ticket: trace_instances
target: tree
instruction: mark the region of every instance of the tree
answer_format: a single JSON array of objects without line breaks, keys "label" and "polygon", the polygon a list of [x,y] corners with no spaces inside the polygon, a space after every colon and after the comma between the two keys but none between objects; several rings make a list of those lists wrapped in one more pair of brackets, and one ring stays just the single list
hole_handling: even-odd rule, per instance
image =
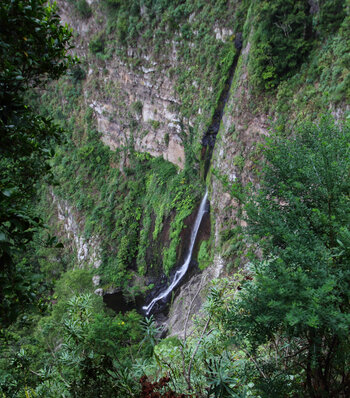
[{"label": "tree", "polygon": [[[105,397],[120,397],[139,396],[140,387],[132,369],[135,356],[140,354],[141,345],[144,346],[143,338],[147,338],[141,328],[141,316],[134,311],[123,314],[114,314],[110,311],[106,310],[100,297],[89,293],[80,293],[67,298],[66,292],[61,291],[54,309],[50,315],[41,318],[37,326],[31,325],[36,331],[28,330],[20,337],[9,331],[8,336],[12,344],[6,349],[2,348],[0,359],[0,397],[23,397],[27,388],[34,394],[28,396],[49,398],[64,397],[82,397],[86,398]],[[17,329],[12,327],[12,331]]]},{"label": "tree", "polygon": [[266,161],[259,190],[254,192],[246,204],[246,210],[249,236],[254,238],[262,252],[262,260],[254,262],[251,268],[252,275],[243,286],[238,300],[234,304],[228,316],[228,325],[236,331],[236,341],[248,347],[252,355],[257,355],[257,348],[265,344],[264,359],[260,356],[260,389],[266,397],[278,397],[294,391],[313,398],[350,396],[349,310],[350,286],[350,125],[337,126],[328,118],[323,118],[319,125],[306,124],[289,139],[275,136],[267,140],[264,153]]},{"label": "tree", "polygon": [[34,231],[40,224],[40,219],[34,215],[30,208],[30,202],[36,190],[36,182],[49,171],[48,159],[52,156],[52,144],[60,138],[61,131],[49,120],[39,115],[29,107],[25,98],[27,90],[36,87],[42,87],[49,81],[62,75],[74,61],[68,53],[71,32],[67,27],[60,24],[55,5],[46,5],[45,0],[5,0],[0,3],[0,158],[0,303],[0,325],[5,326],[14,319],[25,304],[34,300],[35,296],[31,287],[29,267],[23,256],[25,248],[32,239]]}]

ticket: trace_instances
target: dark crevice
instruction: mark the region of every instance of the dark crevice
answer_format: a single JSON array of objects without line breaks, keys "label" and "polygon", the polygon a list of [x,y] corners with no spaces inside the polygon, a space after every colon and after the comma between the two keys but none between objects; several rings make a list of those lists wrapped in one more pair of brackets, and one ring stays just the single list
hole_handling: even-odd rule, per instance
[{"label": "dark crevice", "polygon": [[229,69],[227,78],[220,96],[217,106],[215,110],[210,124],[208,128],[204,134],[202,140],[202,149],[201,158],[204,163],[204,180],[208,172],[211,159],[217,136],[224,113],[225,106],[230,94],[230,90],[238,61],[240,54],[242,46],[242,34],[237,32],[235,40],[236,53]]}]

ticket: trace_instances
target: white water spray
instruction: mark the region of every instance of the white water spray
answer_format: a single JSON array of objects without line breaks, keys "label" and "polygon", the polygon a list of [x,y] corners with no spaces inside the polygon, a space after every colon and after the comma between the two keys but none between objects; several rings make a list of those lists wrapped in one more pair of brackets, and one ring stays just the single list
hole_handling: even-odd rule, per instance
[{"label": "white water spray", "polygon": [[161,293],[150,302],[148,306],[142,307],[145,311],[148,316],[156,302],[166,298],[173,290],[179,283],[187,271],[191,260],[194,247],[197,235],[204,213],[208,211],[206,209],[208,193],[206,189],[205,194],[201,202],[194,225],[191,234],[191,238],[188,253],[184,262],[182,266],[177,270],[175,274],[172,282],[166,290]]}]

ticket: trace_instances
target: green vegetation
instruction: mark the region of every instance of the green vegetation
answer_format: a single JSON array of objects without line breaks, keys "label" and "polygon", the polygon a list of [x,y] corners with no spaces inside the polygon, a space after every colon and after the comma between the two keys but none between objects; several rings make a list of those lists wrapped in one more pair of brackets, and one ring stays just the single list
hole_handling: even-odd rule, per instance
[{"label": "green vegetation", "polygon": [[[228,316],[228,325],[235,333],[235,341],[256,356],[261,372],[257,385],[262,396],[271,397],[293,396],[330,397],[345,396],[350,376],[348,370],[350,356],[349,348],[349,228],[350,224],[349,201],[350,186],[349,181],[350,159],[349,152],[350,126],[338,127],[328,119],[323,119],[318,126],[306,124],[289,139],[276,136],[269,140],[264,151],[266,166],[263,171],[260,190],[251,196],[246,205],[248,228],[249,235],[256,241],[263,252],[261,261],[254,261],[250,268],[251,275],[241,291]],[[268,357],[264,351],[259,353],[260,346],[268,346],[270,351]]]},{"label": "green vegetation", "polygon": [[[65,147],[57,151],[54,164],[55,175],[59,185],[54,189],[54,193],[76,205],[77,211],[85,215],[84,237],[98,236],[103,250],[103,261],[101,271],[105,277],[103,281],[124,287],[127,291],[131,276],[130,271],[135,261],[140,275],[144,275],[152,266],[157,266],[152,272],[158,272],[163,268],[167,274],[178,260],[178,249],[180,241],[180,234],[184,226],[184,221],[193,211],[200,198],[194,193],[199,184],[190,183],[191,174],[179,173],[174,165],[161,159],[155,159],[146,154],[135,153],[131,150],[128,154],[129,164],[122,174],[119,169],[109,166],[120,162],[121,152],[114,153],[102,144],[97,133],[92,131],[84,146],[77,148],[71,140]],[[160,235],[165,221],[173,213],[169,238]],[[161,238],[165,248],[169,239],[170,243],[169,249],[164,249],[164,254],[156,248]],[[151,255],[147,251],[150,247],[155,249]],[[152,218],[155,223],[152,231]]]},{"label": "green vegetation", "polygon": [[336,31],[340,26],[346,15],[346,3],[340,0],[323,0],[319,2],[319,11],[316,18],[316,29],[325,36]]},{"label": "green vegetation", "polygon": [[255,23],[257,27],[254,33],[252,51],[249,64],[252,82],[256,86],[269,90],[278,86],[280,82],[294,75],[305,60],[311,49],[317,42],[316,38],[321,35],[325,38],[338,30],[345,17],[345,3],[341,1],[321,1],[310,7],[310,3],[306,0],[294,1],[279,0],[271,2],[267,1],[260,2],[255,8]]},{"label": "green vegetation", "polygon": [[209,245],[208,241],[203,241],[200,246],[200,248],[198,254],[198,259],[199,267],[202,271],[204,269],[211,264],[211,259],[209,251]]},{"label": "green vegetation", "polygon": [[[346,118],[350,93],[349,32],[349,8],[344,1],[174,0],[105,0],[89,4],[86,0],[70,1],[74,17],[92,24],[91,37],[76,34],[77,44],[86,56],[78,66],[68,54],[70,31],[59,24],[55,6],[45,6],[43,0],[6,1],[0,5],[0,131],[1,158],[0,163],[0,393],[3,398],[42,397],[146,397],[140,390],[146,387],[164,397],[172,391],[189,397],[228,398],[345,398],[349,393],[349,269],[350,251],[349,213],[350,127],[340,121]],[[116,314],[106,308],[101,297],[93,293],[92,277],[101,277],[99,288],[117,288],[131,304],[153,287],[156,279],[171,273],[186,248],[185,231],[204,190],[200,178],[201,136],[213,119],[240,43],[235,41],[239,32],[243,32],[243,48],[233,79],[230,98],[217,143],[224,150],[208,177],[216,178],[212,192],[220,193],[220,185],[236,199],[223,210],[213,197],[212,209],[223,211],[211,239],[199,243],[197,260],[204,277],[212,275],[210,267],[215,256],[227,264],[228,277],[216,280],[182,301],[183,336],[160,339],[161,331],[153,318],[144,318],[135,311]],[[176,115],[179,139],[185,148],[184,170],[163,159],[139,152],[146,134],[165,134],[160,146],[170,146],[172,130],[167,130],[161,111],[155,108],[156,120],[142,120],[158,84],[173,84],[168,112]],[[261,145],[255,145],[255,127],[261,118],[271,119],[276,131]],[[190,310],[200,296],[208,298],[191,321]],[[125,91],[139,82],[144,94]],[[330,108],[337,121],[319,116]],[[68,71],[67,76],[50,85],[49,81]],[[252,180],[257,187],[241,184]]]},{"label": "green vegetation", "polygon": [[[47,397],[72,396],[95,397],[96,393],[102,397],[110,397],[123,392],[125,397],[132,389],[136,395],[139,388],[136,379],[132,379],[128,373],[132,363],[132,359],[142,347],[142,354],[146,357],[152,353],[152,346],[148,338],[155,338],[151,329],[154,325],[151,321],[143,331],[140,315],[133,312],[123,315],[113,315],[102,309],[102,301],[97,296],[86,293],[75,294],[71,291],[67,299],[57,288],[58,298],[51,315],[43,317],[39,321],[34,317],[28,317],[7,330],[1,341],[2,349],[0,364],[0,391],[7,397]],[[75,284],[71,283],[70,287],[75,290]]]},{"label": "green vegetation", "polygon": [[307,0],[294,1],[290,0],[271,1],[261,1],[256,10],[258,27],[255,33],[250,66],[252,82],[267,89],[273,88],[278,85],[282,78],[290,77],[301,64],[303,62],[311,47],[311,27],[312,19],[309,13],[310,6]]},{"label": "green vegetation", "polygon": [[31,201],[36,192],[36,184],[43,175],[48,175],[50,170],[48,161],[53,154],[53,145],[63,132],[47,118],[43,117],[28,106],[24,93],[30,88],[42,86],[52,79],[56,79],[63,74],[72,62],[72,57],[67,55],[71,34],[68,28],[61,26],[54,6],[45,6],[45,2],[40,0],[28,2],[18,1],[3,1],[0,6],[0,22],[1,26],[0,39],[0,145],[1,149],[0,166],[0,322],[1,328],[14,320],[23,310],[27,304],[34,304],[40,292],[39,273],[28,261],[26,252],[36,230],[42,226],[41,220],[33,210]]},{"label": "green vegetation", "polygon": [[[337,126],[329,119],[323,119],[319,125],[304,124],[289,140],[277,134],[267,141],[264,153],[266,159],[259,190],[250,190],[246,197],[247,233],[262,253],[262,259],[255,259],[247,270],[214,282],[209,292],[208,299],[195,323],[194,331],[189,335],[185,329],[184,339],[167,338],[155,347],[156,360],[162,376],[170,371],[172,383],[178,392],[204,394],[204,389],[214,396],[233,397],[239,396],[266,397],[345,397],[349,379],[348,367],[349,361],[349,269],[349,184],[348,175],[350,167],[349,144],[350,126]],[[231,240],[239,231],[225,232],[223,241]],[[153,367],[150,362],[145,370],[146,375],[155,377]]]},{"label": "green vegetation", "polygon": [[75,7],[79,14],[82,18],[87,19],[91,17],[92,15],[92,10],[90,6],[86,0],[79,0],[75,2]]},{"label": "green vegetation", "polygon": [[[182,131],[182,138],[186,147],[186,158],[198,157],[199,148],[193,145],[194,136],[199,139],[205,125],[209,125],[236,52],[234,44],[235,37],[242,29],[249,1],[227,3],[220,1],[209,3],[203,0],[189,1],[148,1],[140,5],[139,1],[104,0],[96,11],[96,15],[102,12],[106,17],[106,24],[102,26],[98,34],[91,39],[89,46],[92,53],[97,55],[99,59],[107,60],[114,56],[119,57],[137,73],[142,73],[142,67],[149,68],[155,61],[157,71],[162,70],[162,65],[176,52],[177,65],[164,68],[164,74],[175,83],[176,95],[180,100],[178,104],[174,104],[174,110],[179,111],[185,120],[195,117],[194,128],[190,131]],[[218,22],[217,16],[220,15],[220,29],[225,27],[227,31],[222,40],[218,40],[213,29]],[[136,48],[137,58],[128,54],[129,48]],[[140,57],[143,51],[147,57],[147,61]],[[152,127],[157,130],[157,124]]]},{"label": "green vegetation", "polygon": [[103,33],[99,33],[97,34],[91,38],[91,40],[89,44],[89,48],[90,50],[93,54],[102,53],[104,52],[105,44],[105,39]]}]

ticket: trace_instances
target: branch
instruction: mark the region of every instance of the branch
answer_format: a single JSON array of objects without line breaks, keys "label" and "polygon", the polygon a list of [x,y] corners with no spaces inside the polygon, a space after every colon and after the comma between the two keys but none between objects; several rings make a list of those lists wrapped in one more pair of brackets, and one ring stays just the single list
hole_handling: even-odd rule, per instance
[{"label": "branch", "polygon": [[170,363],[167,362],[163,360],[163,362],[170,370],[171,375],[172,373],[172,379],[171,379],[173,386],[174,390],[176,390],[176,383],[175,383],[177,379],[177,378],[173,369]]},{"label": "branch", "polygon": [[[187,382],[189,386],[190,390],[192,390],[191,383],[191,378],[190,380],[191,374],[192,364],[195,356],[204,337],[204,335],[208,327],[212,317],[212,315],[210,315],[206,323],[199,340],[198,339],[197,345],[194,351],[189,364],[187,378]],[[210,330],[209,334],[211,332]]]},{"label": "branch", "polygon": [[38,373],[30,369],[29,370],[30,372],[37,376],[41,378],[42,376]]},{"label": "branch", "polygon": [[243,351],[252,361],[255,365],[257,369],[261,375],[264,379],[267,379],[267,377],[262,370],[255,359],[255,358],[250,355],[248,351],[241,347]]},{"label": "branch", "polygon": [[292,358],[293,357],[298,355],[302,352],[308,349],[308,346],[307,346],[303,348],[294,353],[283,357],[282,359]]},{"label": "branch", "polygon": [[188,384],[188,388],[190,389],[191,387],[190,382],[189,384],[186,376],[185,362],[184,349],[183,345],[182,347],[181,345],[180,349],[182,357],[182,369],[184,378],[187,384]]},{"label": "branch", "polygon": [[187,315],[185,323],[184,340],[185,341],[186,341],[187,335],[187,327],[189,319],[189,318],[193,304],[195,300],[199,294],[202,287],[203,281],[203,279],[202,278],[199,287],[190,304]]}]

